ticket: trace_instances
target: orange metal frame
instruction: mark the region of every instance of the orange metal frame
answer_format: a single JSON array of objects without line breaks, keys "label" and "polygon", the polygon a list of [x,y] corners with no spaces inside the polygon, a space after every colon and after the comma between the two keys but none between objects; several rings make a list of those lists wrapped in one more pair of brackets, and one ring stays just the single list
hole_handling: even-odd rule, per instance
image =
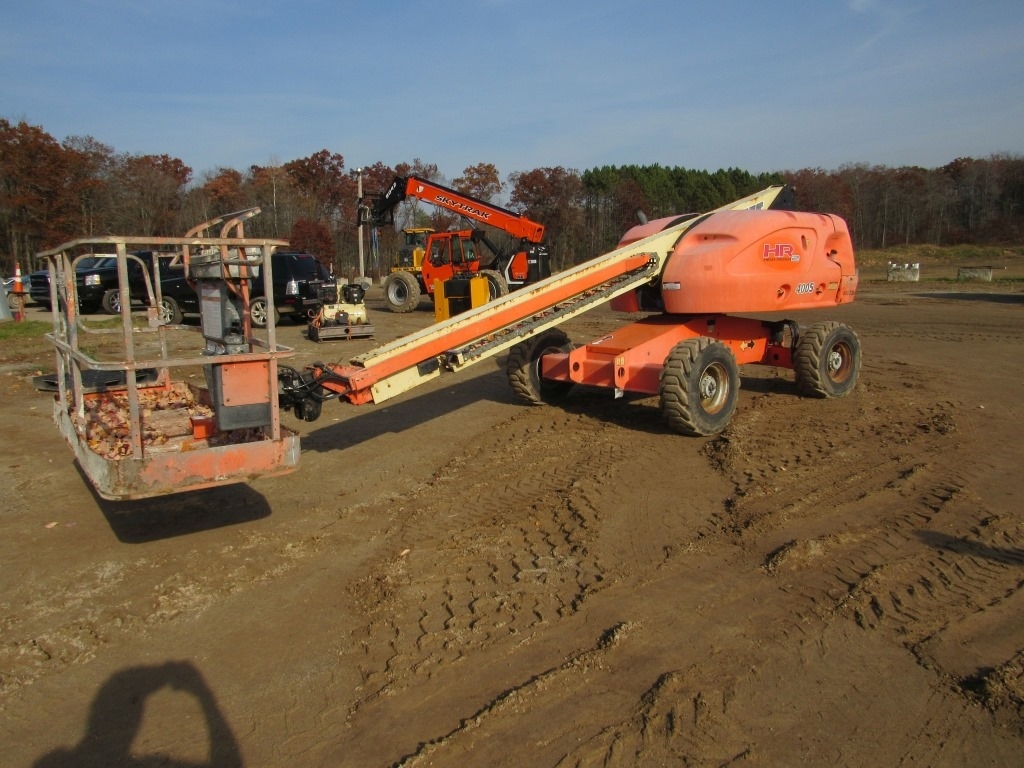
[{"label": "orange metal frame", "polygon": [[760,320],[722,315],[711,315],[686,318],[658,314],[630,324],[568,353],[543,355],[540,369],[542,378],[645,394],[659,393],[660,373],[671,350],[681,341],[702,336],[719,340],[731,349],[738,364],[761,364],[792,368],[791,350],[771,341],[773,330]]},{"label": "orange metal frame", "polygon": [[[54,419],[99,496],[112,500],[137,499],[238,482],[290,472],[297,468],[300,452],[299,435],[280,424],[277,402],[277,360],[293,356],[294,350],[277,344],[272,317],[263,339],[245,334],[244,352],[209,356],[200,350],[188,355],[171,355],[168,335],[173,331],[196,335],[202,341],[202,328],[163,325],[158,319],[159,282],[154,290],[147,277],[147,325],[138,328],[128,297],[127,264],[129,246],[145,250],[180,249],[185,266],[196,266],[189,249],[217,250],[218,258],[211,263],[220,279],[231,284],[242,283],[241,296],[246,297],[247,272],[241,277],[232,277],[226,267],[246,267],[245,248],[259,249],[268,274],[271,248],[288,244],[284,241],[241,237],[241,221],[255,213],[245,212],[204,223],[183,238],[153,237],[121,237],[81,238],[36,255],[47,260],[50,269],[53,330],[47,337],[55,348],[58,390],[54,398]],[[171,370],[197,366],[218,366],[223,372],[225,405],[269,404],[270,422],[261,428],[212,434],[194,431],[190,437],[159,443],[145,440],[147,415],[140,406],[140,391],[171,388]],[[119,329],[93,328],[79,316],[74,265],[78,251],[105,252],[116,250],[121,294],[121,325]],[[121,416],[126,433],[116,456],[95,452],[87,440],[87,401],[123,393],[128,407]],[[82,334],[121,335],[121,344],[101,360],[84,351]],[[86,388],[83,375],[86,371],[122,371],[125,384],[106,387],[102,396]],[[138,382],[137,372],[149,369],[159,371],[155,385]],[[145,347],[158,352],[142,358],[136,342],[153,336],[156,342]],[[198,234],[226,221],[220,237]],[[242,255],[239,259],[226,257],[233,250]],[[181,418],[187,421],[188,409],[182,409]]]}]

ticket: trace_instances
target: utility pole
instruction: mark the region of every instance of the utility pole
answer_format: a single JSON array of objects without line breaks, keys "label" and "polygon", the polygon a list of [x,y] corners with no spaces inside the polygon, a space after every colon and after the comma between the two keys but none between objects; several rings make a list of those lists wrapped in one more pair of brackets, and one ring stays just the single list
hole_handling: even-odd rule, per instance
[{"label": "utility pole", "polygon": [[359,277],[362,278],[365,276],[364,269],[364,254],[363,235],[362,212],[363,200],[362,177],[363,168],[359,167],[355,171],[357,178],[357,203],[358,225],[357,229],[358,249]]}]

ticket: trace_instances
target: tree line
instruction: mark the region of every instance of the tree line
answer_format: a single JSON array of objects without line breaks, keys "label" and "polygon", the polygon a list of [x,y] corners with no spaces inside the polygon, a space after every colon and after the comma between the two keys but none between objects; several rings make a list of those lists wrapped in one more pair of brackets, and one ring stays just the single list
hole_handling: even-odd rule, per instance
[{"label": "tree line", "polygon": [[[734,168],[709,171],[657,165],[606,166],[582,171],[553,166],[509,173],[504,180],[494,164],[482,163],[465,168],[459,177],[447,180],[436,165],[417,159],[391,167],[379,163],[358,170],[346,167],[344,156],[326,149],[282,164],[208,170],[195,179],[193,169],[173,156],[120,153],[91,137],[70,137],[60,143],[39,126],[0,120],[0,272],[12,275],[15,262],[27,271],[33,253],[82,236],[179,236],[195,225],[219,215],[258,206],[262,214],[247,222],[247,236],[286,239],[295,247],[316,254],[342,274],[354,273],[359,251],[357,212],[360,184],[367,204],[397,176],[420,175],[483,200],[498,202],[545,225],[555,269],[562,269],[610,250],[641,213],[649,219],[711,209],[775,183],[794,185],[799,209],[836,213],[848,221],[856,248],[870,249],[909,244],[1019,244],[1024,220],[1024,156],[994,155],[984,159],[958,158],[939,168],[893,167],[850,164],[831,171],[818,168],[755,174]],[[363,230],[366,272],[385,273],[392,265],[405,226],[431,226],[439,230],[469,226],[452,213],[408,200],[397,211],[396,229]]]}]

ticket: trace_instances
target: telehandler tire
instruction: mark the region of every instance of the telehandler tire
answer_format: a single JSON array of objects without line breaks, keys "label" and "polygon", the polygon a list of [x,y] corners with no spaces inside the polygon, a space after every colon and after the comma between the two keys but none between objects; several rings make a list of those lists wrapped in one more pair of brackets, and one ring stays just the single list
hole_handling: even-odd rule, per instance
[{"label": "telehandler tire", "polygon": [[706,436],[716,434],[725,428],[735,411],[738,399],[739,381],[738,365],[732,352],[726,345],[705,336],[685,340],[676,345],[666,359],[660,375],[660,408],[664,419],[673,430],[688,436]]},{"label": "telehandler tire", "polygon": [[861,366],[861,352],[859,339],[854,331],[847,325],[834,321],[827,321],[814,324],[800,335],[795,351],[794,365],[798,390],[802,395],[819,398],[833,398],[845,396],[855,388]]},{"label": "telehandler tire", "polygon": [[495,299],[509,294],[509,288],[507,282],[502,274],[494,270],[480,270],[478,275],[487,278],[489,286],[489,302]]},{"label": "telehandler tire", "polygon": [[407,313],[417,308],[420,300],[421,291],[416,277],[411,273],[404,271],[397,271],[390,274],[383,282],[383,291],[385,304],[390,311],[397,313]]},{"label": "telehandler tire", "polygon": [[540,358],[545,354],[571,352],[573,346],[564,332],[558,329],[549,329],[512,347],[506,363],[506,374],[516,399],[525,404],[538,405],[555,402],[565,396],[571,389],[573,385],[568,382],[543,380],[540,375]]}]

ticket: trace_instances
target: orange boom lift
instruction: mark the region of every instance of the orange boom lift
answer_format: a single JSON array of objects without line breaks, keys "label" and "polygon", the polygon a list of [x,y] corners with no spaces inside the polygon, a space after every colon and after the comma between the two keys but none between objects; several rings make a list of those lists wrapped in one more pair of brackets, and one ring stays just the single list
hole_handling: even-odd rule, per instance
[{"label": "orange boom lift", "polygon": [[[792,319],[767,322],[733,314],[781,312],[833,306],[854,300],[858,280],[848,228],[839,216],[782,210],[792,199],[787,187],[774,186],[710,213],[661,219],[632,228],[614,251],[353,359],[348,367],[317,364],[303,372],[291,371],[291,380],[282,388],[281,403],[305,419],[317,418],[322,401],[336,397],[356,404],[384,401],[446,371],[455,371],[510,348],[506,371],[512,389],[523,403],[538,404],[554,400],[576,384],[609,388],[617,397],[627,392],[658,395],[666,422],[685,435],[710,435],[723,429],[736,409],[740,364],[761,364],[795,369],[800,392],[817,397],[842,397],[854,387],[860,368],[860,342],[846,325],[827,321],[802,330]],[[654,309],[651,315],[576,349],[557,325],[607,301],[616,309],[632,312]]]},{"label": "orange boom lift", "polygon": [[[197,430],[184,438],[187,451],[149,445],[137,431],[146,421],[133,373],[144,364],[131,356],[118,367],[129,372],[127,391],[133,438],[116,454],[90,458],[83,430],[82,365],[98,366],[78,347],[70,265],[64,247],[48,254],[66,287],[64,315],[54,322],[60,378],[72,373],[55,402],[55,416],[100,493],[109,498],[132,498],[238,481],[295,469],[299,438],[279,424],[279,409],[289,409],[306,422],[318,419],[324,402],[335,399],[355,404],[382,402],[429,380],[508,351],[506,373],[512,390],[524,404],[552,403],[577,384],[606,388],[616,397],[630,392],[658,396],[664,418],[673,430],[689,435],[712,435],[724,429],[736,409],[740,365],[758,364],[794,369],[799,392],[815,398],[841,397],[854,389],[862,362],[858,336],[847,325],[830,320],[803,327],[791,319],[761,320],[743,315],[821,309],[854,301],[858,278],[847,224],[835,215],[792,212],[790,190],[775,185],[713,211],[649,221],[628,231],[615,250],[559,274],[548,277],[352,359],[346,366],[316,363],[300,371],[282,364],[291,351],[278,347],[272,323],[266,340],[255,338],[246,324],[247,281],[255,261],[267,270],[274,241],[227,240],[228,230],[241,219],[229,220],[218,237],[176,240],[203,291],[204,362],[210,392],[201,399],[212,412],[216,430],[209,436]],[[558,325],[606,302],[643,317],[585,345],[574,346]],[[163,370],[197,361],[174,359],[144,363]],[[163,328],[150,310],[150,329],[160,334]],[[133,334],[129,317],[123,315],[126,336]],[[246,246],[255,247],[255,257],[245,258]]]}]

